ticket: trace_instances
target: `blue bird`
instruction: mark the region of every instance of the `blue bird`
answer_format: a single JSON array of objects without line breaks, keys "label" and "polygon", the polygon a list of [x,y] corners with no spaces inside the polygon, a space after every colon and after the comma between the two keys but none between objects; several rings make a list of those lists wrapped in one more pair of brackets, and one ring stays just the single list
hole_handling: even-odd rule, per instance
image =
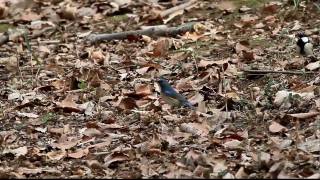
[{"label": "blue bird", "polygon": [[160,94],[163,100],[168,104],[172,106],[181,107],[179,106],[188,107],[194,109],[195,109],[193,105],[182,95],[175,91],[171,86],[167,80],[162,77],[160,77],[157,81],[160,87]]}]

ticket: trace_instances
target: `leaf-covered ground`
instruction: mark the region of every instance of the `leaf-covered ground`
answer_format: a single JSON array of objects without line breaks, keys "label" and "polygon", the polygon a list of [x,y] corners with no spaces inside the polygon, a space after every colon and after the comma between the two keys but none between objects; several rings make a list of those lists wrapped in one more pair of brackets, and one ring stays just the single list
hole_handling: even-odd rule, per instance
[{"label": "leaf-covered ground", "polygon": [[[73,1],[69,0],[42,1],[30,0],[0,0],[0,7],[0,80],[0,178],[207,178],[320,178],[320,107],[318,70],[320,9],[319,0],[285,0],[281,1],[241,0],[182,1],[178,0],[96,0]],[[197,22],[193,30],[174,36],[129,36],[125,39],[90,43],[87,38],[89,34],[112,33],[143,29],[154,26],[176,27],[191,22]],[[166,77],[173,87],[183,94],[196,106],[196,110],[171,107],[164,102],[159,94],[159,88],[155,81],[160,76]],[[299,55],[295,49],[297,32],[303,32],[311,38],[314,48],[314,58]],[[248,72],[244,70],[272,70],[276,73]],[[185,5],[183,9],[171,9]]]}]

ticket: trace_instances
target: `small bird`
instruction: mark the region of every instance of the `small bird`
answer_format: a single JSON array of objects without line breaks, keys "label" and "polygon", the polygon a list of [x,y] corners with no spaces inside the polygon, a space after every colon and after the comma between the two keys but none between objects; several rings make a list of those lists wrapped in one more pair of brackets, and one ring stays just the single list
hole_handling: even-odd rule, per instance
[{"label": "small bird", "polygon": [[296,48],[298,53],[300,53],[302,55],[306,55],[308,56],[313,55],[313,45],[310,40],[310,38],[306,36],[303,32],[299,32],[296,36],[298,37],[298,39],[296,43]]},{"label": "small bird", "polygon": [[160,94],[163,100],[168,104],[172,106],[180,107],[181,106],[190,108],[195,109],[193,105],[182,95],[175,91],[171,86],[167,80],[162,77],[160,77],[157,81],[160,87]]}]

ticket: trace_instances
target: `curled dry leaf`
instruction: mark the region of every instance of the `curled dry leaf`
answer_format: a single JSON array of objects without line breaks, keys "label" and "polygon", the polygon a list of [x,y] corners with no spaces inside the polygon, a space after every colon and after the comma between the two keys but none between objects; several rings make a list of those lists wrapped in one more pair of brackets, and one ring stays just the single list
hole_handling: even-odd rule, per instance
[{"label": "curled dry leaf", "polygon": [[116,162],[120,162],[129,160],[129,157],[123,153],[122,153],[117,152],[113,153],[105,157],[104,161],[106,166],[108,167],[111,163]]},{"label": "curled dry leaf", "polygon": [[52,151],[47,153],[46,156],[51,160],[58,161],[65,157],[66,157],[67,154],[65,150],[60,150],[56,151]]}]

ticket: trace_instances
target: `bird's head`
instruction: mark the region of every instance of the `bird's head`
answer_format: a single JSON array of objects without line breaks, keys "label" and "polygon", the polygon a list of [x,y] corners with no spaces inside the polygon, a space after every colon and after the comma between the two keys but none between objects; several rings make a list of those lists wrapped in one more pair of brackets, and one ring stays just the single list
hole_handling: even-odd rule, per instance
[{"label": "bird's head", "polygon": [[168,81],[162,77],[160,77],[155,81],[158,83],[160,87],[161,88],[165,88],[169,86],[170,88],[170,85]]}]

